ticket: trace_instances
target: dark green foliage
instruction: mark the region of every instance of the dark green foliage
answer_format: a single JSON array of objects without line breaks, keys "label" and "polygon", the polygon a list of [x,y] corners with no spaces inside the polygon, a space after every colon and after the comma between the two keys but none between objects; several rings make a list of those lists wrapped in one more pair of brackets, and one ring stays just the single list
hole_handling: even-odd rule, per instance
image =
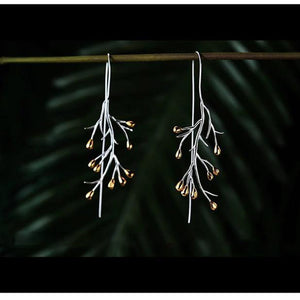
[{"label": "dark green foliage", "polygon": [[[3,256],[273,256],[298,253],[300,244],[298,218],[299,206],[292,197],[300,171],[292,132],[295,121],[293,105],[300,100],[300,66],[298,62],[259,61],[203,61],[203,95],[217,129],[226,133],[218,138],[223,152],[218,158],[202,147],[199,151],[207,156],[222,172],[210,184],[202,171],[204,187],[218,194],[219,209],[213,213],[202,195],[192,203],[192,224],[187,224],[188,200],[177,193],[174,187],[189,165],[187,146],[182,160],[177,161],[174,156],[178,143],[172,131],[173,125],[190,125],[191,62],[169,62],[112,64],[111,113],[118,118],[135,121],[137,125],[131,137],[134,147],[132,151],[127,151],[122,133],[116,128],[120,143],[117,149],[122,164],[135,172],[135,177],[123,188],[117,185],[114,192],[104,188],[103,218],[97,219],[98,191],[91,202],[83,198],[90,187],[83,184],[83,180],[96,180],[98,176],[87,168],[87,163],[101,150],[98,140],[93,154],[84,147],[90,135],[82,127],[93,125],[98,116],[104,95],[104,64],[38,66],[44,73],[51,69],[51,82],[38,92],[41,98],[29,103],[30,113],[17,113],[13,121],[2,120],[11,140],[13,152],[5,151],[0,159],[5,168],[1,197],[1,247]],[[66,54],[143,53],[209,51],[298,51],[300,46],[290,41],[181,41],[111,41],[81,44],[79,52]],[[16,78],[14,84],[3,89],[3,101],[18,101],[17,95],[26,93],[26,98],[34,97],[35,90],[22,86],[22,78]],[[19,141],[26,132],[20,128],[19,116],[36,128],[24,148]],[[35,86],[48,79],[41,74]],[[30,67],[18,66],[25,76]],[[2,103],[2,107],[8,111],[8,104]],[[35,115],[37,122],[31,121]],[[14,80],[16,73],[9,78]]]}]

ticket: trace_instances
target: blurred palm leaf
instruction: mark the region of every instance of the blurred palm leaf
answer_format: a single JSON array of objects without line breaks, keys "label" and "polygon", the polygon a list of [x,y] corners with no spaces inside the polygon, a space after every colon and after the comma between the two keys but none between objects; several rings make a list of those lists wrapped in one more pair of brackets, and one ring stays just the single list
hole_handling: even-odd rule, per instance
[{"label": "blurred palm leaf", "polygon": [[[124,119],[132,119],[138,123],[131,137],[135,148],[130,152],[126,152],[123,139],[117,150],[124,165],[135,171],[136,177],[123,188],[118,188],[112,192],[104,190],[103,217],[99,220],[97,216],[97,196],[92,202],[85,201],[84,196],[88,188],[81,183],[85,180],[95,180],[96,176],[88,170],[87,163],[92,156],[83,146],[90,135],[82,128],[93,124],[99,113],[104,93],[104,65],[76,65],[73,72],[55,79],[53,96],[47,103],[50,127],[42,134],[32,139],[32,143],[37,149],[23,165],[23,186],[17,194],[17,202],[13,215],[16,221],[12,229],[15,233],[16,255],[37,256],[221,256],[244,255],[277,255],[279,250],[276,246],[281,237],[280,221],[265,223],[261,220],[277,220],[278,215],[268,189],[272,186],[284,186],[287,181],[286,169],[280,160],[279,149],[286,145],[285,134],[292,121],[283,88],[291,89],[294,96],[300,97],[300,90],[296,77],[299,73],[299,63],[290,68],[284,62],[230,61],[204,61],[203,89],[204,99],[211,111],[216,127],[226,133],[220,138],[222,156],[216,159],[206,148],[200,150],[221,169],[221,175],[211,183],[203,184],[220,195],[218,201],[220,209],[214,213],[210,211],[207,201],[202,197],[193,202],[191,225],[186,224],[188,204],[175,190],[174,186],[189,165],[187,155],[179,162],[173,158],[178,143],[172,132],[173,125],[190,125],[191,70],[190,63],[183,62],[112,64],[111,110],[115,116]],[[288,42],[244,41],[201,42],[111,41],[83,47],[78,54],[87,55],[102,53],[132,53],[213,51],[294,51],[293,45]],[[274,72],[279,69],[283,72]]]}]

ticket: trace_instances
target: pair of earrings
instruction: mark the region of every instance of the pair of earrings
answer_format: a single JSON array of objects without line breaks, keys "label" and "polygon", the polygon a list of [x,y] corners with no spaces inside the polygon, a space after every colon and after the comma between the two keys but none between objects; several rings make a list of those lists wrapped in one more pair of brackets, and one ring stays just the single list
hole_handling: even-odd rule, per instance
[{"label": "pair of earrings", "polygon": [[[223,134],[223,132],[216,131],[211,119],[210,113],[203,100],[201,90],[202,63],[200,54],[196,51],[199,61],[199,100],[200,118],[196,123],[194,119],[195,113],[195,64],[193,59],[192,64],[192,118],[191,125],[186,127],[174,126],[173,131],[181,140],[175,156],[179,160],[182,156],[182,146],[185,140],[190,136],[191,142],[190,154],[191,160],[189,168],[175,187],[184,197],[189,196],[189,204],[188,223],[190,223],[191,217],[191,208],[192,200],[198,198],[198,191],[195,184],[198,183],[199,188],[203,194],[208,200],[212,210],[217,209],[217,204],[209,198],[218,196],[206,190],[202,187],[198,169],[198,162],[203,165],[207,173],[208,180],[212,180],[214,176],[218,175],[220,171],[207,160],[201,157],[198,152],[199,142],[201,142],[208,147],[202,136],[206,115],[208,118],[208,125],[206,135],[206,140],[212,133],[214,138],[214,155],[220,155],[221,149],[217,141],[217,134]],[[130,142],[127,131],[132,131],[135,124],[133,121],[126,121],[117,119],[110,114],[109,107],[111,72],[110,56],[108,53],[108,60],[106,64],[105,79],[105,98],[102,104],[100,116],[95,125],[85,128],[92,130],[91,136],[85,147],[91,150],[94,146],[94,136],[98,128],[101,134],[102,150],[100,155],[90,161],[88,165],[95,172],[100,174],[99,180],[84,183],[94,185],[93,189],[86,194],[86,199],[91,200],[97,188],[99,188],[99,208],[98,212],[99,218],[101,217],[102,201],[103,181],[109,170],[112,164],[114,165],[112,175],[108,185],[109,189],[113,190],[117,179],[122,187],[127,183],[124,175],[128,178],[133,178],[134,173],[128,169],[124,168],[121,164],[115,153],[115,147],[118,143],[115,138],[113,124],[117,125],[124,133],[126,140],[126,149],[131,150],[133,146]]]}]

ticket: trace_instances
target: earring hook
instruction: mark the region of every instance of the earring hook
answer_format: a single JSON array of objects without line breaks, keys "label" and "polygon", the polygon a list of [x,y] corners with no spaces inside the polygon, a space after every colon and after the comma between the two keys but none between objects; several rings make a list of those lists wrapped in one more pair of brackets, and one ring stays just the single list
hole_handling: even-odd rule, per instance
[{"label": "earring hook", "polygon": [[200,53],[197,51],[194,52],[198,55],[199,65],[199,84],[198,82],[199,89],[198,87],[199,91],[199,95],[200,101],[203,105],[204,103],[202,96],[202,87],[201,89],[202,81],[202,61]]},{"label": "earring hook", "polygon": [[111,74],[111,70],[110,55],[111,54],[107,53],[107,59],[108,59],[106,64],[105,79],[105,99],[107,100],[109,99],[110,89]]}]

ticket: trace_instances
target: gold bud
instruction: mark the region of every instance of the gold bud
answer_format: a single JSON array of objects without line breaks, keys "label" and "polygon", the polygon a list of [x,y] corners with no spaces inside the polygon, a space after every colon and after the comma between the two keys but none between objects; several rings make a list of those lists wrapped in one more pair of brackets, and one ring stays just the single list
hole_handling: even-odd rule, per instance
[{"label": "gold bud", "polygon": [[182,130],[182,128],[178,126],[174,126],[173,128],[173,132],[176,134],[180,133]]},{"label": "gold bud", "polygon": [[90,150],[93,149],[93,139],[91,139],[87,142],[86,147],[86,148]]},{"label": "gold bud", "polygon": [[181,192],[181,190],[182,192],[184,188],[184,184],[183,181],[179,181],[176,185],[175,187],[177,191]]},{"label": "gold bud", "polygon": [[125,186],[126,182],[127,182],[125,178],[121,176],[117,179],[119,179],[119,182],[121,186]]},{"label": "gold bud", "polygon": [[197,198],[198,197],[198,193],[196,188],[194,188],[191,196],[193,200]]},{"label": "gold bud", "polygon": [[216,155],[218,150],[218,146],[216,145],[215,144],[214,151],[215,156]]},{"label": "gold bud", "polygon": [[175,155],[176,159],[181,159],[182,155],[182,153],[181,149],[178,149]]},{"label": "gold bud", "polygon": [[101,169],[101,165],[99,164],[97,164],[93,169],[94,172],[99,173]]},{"label": "gold bud", "polygon": [[131,128],[133,128],[135,125],[136,124],[132,121],[127,121],[126,124],[128,126]]},{"label": "gold bud", "polygon": [[182,189],[181,195],[185,197],[186,196],[190,193],[189,192],[188,185],[186,185],[183,190]]},{"label": "gold bud", "polygon": [[113,190],[115,185],[115,179],[113,178],[109,181],[108,186],[108,188],[111,190]]},{"label": "gold bud", "polygon": [[221,148],[217,145],[215,145],[214,150],[214,154],[218,156],[221,154]]},{"label": "gold bud", "polygon": [[217,176],[219,174],[220,170],[217,168],[213,168],[213,174]]},{"label": "gold bud", "polygon": [[124,171],[127,177],[131,179],[132,178],[134,177],[134,173],[128,169],[125,169]]},{"label": "gold bud", "polygon": [[207,177],[210,182],[214,177],[212,173],[211,172],[207,172]]},{"label": "gold bud", "polygon": [[94,167],[96,163],[96,161],[95,160],[91,160],[88,165],[88,167],[93,168],[94,168]]},{"label": "gold bud", "polygon": [[210,208],[213,212],[214,211],[216,210],[218,206],[216,202],[211,201],[210,204]]},{"label": "gold bud", "polygon": [[89,191],[86,195],[86,199],[91,200],[94,194],[94,191],[93,190]]},{"label": "gold bud", "polygon": [[129,141],[127,141],[126,146],[128,150],[131,150],[133,146]]}]

